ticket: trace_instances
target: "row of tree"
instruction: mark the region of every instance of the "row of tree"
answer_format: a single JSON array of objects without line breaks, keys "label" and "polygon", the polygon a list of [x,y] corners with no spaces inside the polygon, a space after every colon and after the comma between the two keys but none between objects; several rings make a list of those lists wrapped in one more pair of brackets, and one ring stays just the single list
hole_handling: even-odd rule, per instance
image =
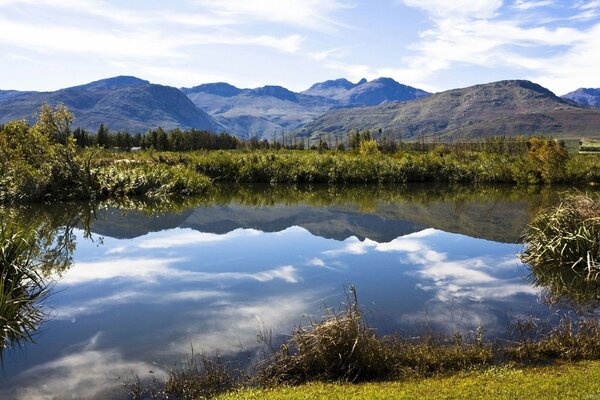
[{"label": "row of tree", "polygon": [[128,132],[120,131],[114,133],[110,133],[107,127],[102,124],[96,133],[90,133],[80,128],[73,130],[73,136],[78,146],[82,148],[94,146],[98,146],[109,149],[130,150],[134,148],[149,149],[153,149],[161,151],[181,151],[227,149],[235,149],[239,147],[240,143],[240,139],[232,135],[224,133],[218,134],[213,134],[207,131],[194,129],[186,130],[175,129],[167,131],[162,128],[153,129],[144,134],[132,134]]},{"label": "row of tree", "polygon": [[342,151],[348,150],[358,151],[364,142],[374,142],[378,150],[384,153],[393,153],[399,151],[406,151],[448,153],[474,152],[499,153],[513,155],[526,154],[531,144],[531,137],[492,137],[479,140],[460,141],[448,143],[428,140],[424,137],[419,137],[414,141],[401,141],[390,135],[385,135],[381,129],[373,133],[369,130],[352,130],[344,137],[333,135],[323,135],[315,143],[307,136],[295,136],[271,141],[264,139],[260,140],[255,136],[245,140],[227,133],[215,134],[205,130],[191,129],[186,130],[176,129],[166,130],[160,127],[143,134],[132,134],[124,131],[112,132],[102,123],[97,132],[91,133],[79,128],[70,133],[66,121],[45,121],[47,125],[52,125],[56,134],[55,141],[63,144],[72,133],[78,147],[82,148],[94,146],[98,146],[109,149],[130,150],[136,148],[166,151],[219,150],[234,149],[257,150],[303,150],[308,149],[322,151],[335,150]]}]

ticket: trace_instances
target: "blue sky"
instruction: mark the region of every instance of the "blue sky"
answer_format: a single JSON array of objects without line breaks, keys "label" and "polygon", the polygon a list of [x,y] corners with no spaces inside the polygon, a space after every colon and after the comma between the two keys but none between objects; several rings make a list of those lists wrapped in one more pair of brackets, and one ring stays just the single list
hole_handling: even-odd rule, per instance
[{"label": "blue sky", "polygon": [[294,90],[304,90],[314,82],[343,77],[354,81],[388,76],[408,85],[435,91],[504,79],[528,79],[542,84],[560,95],[580,87],[600,87],[600,0],[557,1],[552,0],[203,0],[155,1],[65,0],[0,0],[0,89],[52,90],[117,75],[133,75],[155,82],[179,87],[223,80],[241,87],[254,87],[270,84],[282,85]]}]

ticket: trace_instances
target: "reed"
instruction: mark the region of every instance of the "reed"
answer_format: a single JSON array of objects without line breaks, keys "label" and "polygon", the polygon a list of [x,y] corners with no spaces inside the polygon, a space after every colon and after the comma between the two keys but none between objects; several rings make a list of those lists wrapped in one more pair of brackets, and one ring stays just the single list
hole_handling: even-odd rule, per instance
[{"label": "reed", "polygon": [[523,262],[530,265],[533,271],[553,269],[557,270],[568,268],[584,276],[586,280],[593,281],[600,279],[600,196],[578,193],[567,195],[557,206],[543,210],[536,215],[529,225],[524,235],[524,239],[527,245],[521,256]]}]

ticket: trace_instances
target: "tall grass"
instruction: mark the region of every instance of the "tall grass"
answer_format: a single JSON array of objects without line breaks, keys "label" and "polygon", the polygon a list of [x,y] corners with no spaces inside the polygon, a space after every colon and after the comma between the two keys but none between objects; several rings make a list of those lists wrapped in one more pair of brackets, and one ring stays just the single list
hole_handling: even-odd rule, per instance
[{"label": "tall grass", "polygon": [[521,255],[522,262],[531,265],[533,270],[561,269],[568,268],[583,275],[587,280],[594,281],[600,279],[600,195],[569,194],[555,207],[543,210],[537,214],[528,226],[524,236],[527,246]]},{"label": "tall grass", "polygon": [[0,360],[5,349],[20,345],[25,342],[33,341],[35,332],[41,323],[46,319],[46,315],[40,306],[48,294],[48,286],[34,265],[33,253],[31,249],[33,239],[20,232],[13,232],[0,224]]}]

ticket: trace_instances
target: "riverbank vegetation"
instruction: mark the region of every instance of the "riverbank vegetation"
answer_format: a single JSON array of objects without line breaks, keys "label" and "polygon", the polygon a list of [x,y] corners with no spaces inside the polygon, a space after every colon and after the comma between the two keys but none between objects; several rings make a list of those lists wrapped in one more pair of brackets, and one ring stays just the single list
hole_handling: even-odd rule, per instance
[{"label": "riverbank vegetation", "polygon": [[73,116],[63,105],[53,109],[45,104],[41,109],[36,123],[32,127],[24,121],[15,121],[0,127],[0,202],[9,203],[108,198],[130,196],[162,196],[203,194],[215,181],[246,183],[312,183],[345,184],[359,183],[398,184],[413,182],[537,184],[567,183],[573,185],[600,182],[600,158],[594,155],[569,154],[562,142],[541,137],[523,138],[492,138],[477,142],[437,144],[433,145],[422,142],[394,144],[382,137],[377,140],[370,132],[350,133],[347,145],[330,146],[325,142],[311,150],[299,150],[300,146],[258,142],[253,139],[247,142],[225,134],[215,135],[198,131],[166,131],[159,129],[135,137],[142,150],[131,152],[131,135],[111,136],[103,126],[94,137],[80,130],[71,131]]}]

